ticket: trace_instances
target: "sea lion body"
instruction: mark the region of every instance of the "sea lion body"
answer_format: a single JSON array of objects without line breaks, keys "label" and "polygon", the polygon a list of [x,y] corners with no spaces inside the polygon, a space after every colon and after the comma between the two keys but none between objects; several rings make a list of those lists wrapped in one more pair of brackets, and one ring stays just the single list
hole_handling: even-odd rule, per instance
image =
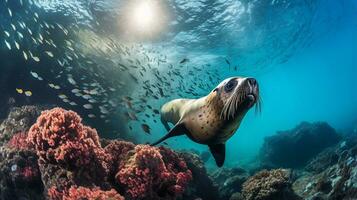
[{"label": "sea lion body", "polygon": [[189,132],[187,134],[189,138],[198,143],[203,144],[209,144],[224,143],[233,135],[235,130],[240,126],[241,117],[237,117],[236,121],[231,121],[227,122],[220,119],[220,112],[223,106],[223,105],[218,102],[214,104],[210,101],[213,98],[209,96],[215,94],[211,92],[211,94],[201,98],[197,99],[176,99],[167,103],[162,106],[161,111],[161,116],[164,121],[169,122],[173,124],[180,122],[184,123]]},{"label": "sea lion body", "polygon": [[[249,78],[234,77],[225,80],[207,95],[198,99],[176,99],[164,104],[161,108],[161,120],[165,127],[170,132],[154,144],[157,144],[170,137],[185,134],[192,140],[198,143],[209,145],[210,149],[216,160],[218,166],[222,165],[224,160],[225,146],[226,141],[236,132],[243,118],[247,112],[259,99],[258,86],[255,79]],[[175,124],[174,128],[170,129],[168,122]]]}]

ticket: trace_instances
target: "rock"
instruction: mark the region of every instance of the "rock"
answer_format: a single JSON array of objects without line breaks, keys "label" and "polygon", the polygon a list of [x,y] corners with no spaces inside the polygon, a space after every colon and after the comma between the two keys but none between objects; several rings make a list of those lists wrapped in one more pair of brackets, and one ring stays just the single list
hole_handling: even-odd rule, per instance
[{"label": "rock", "polygon": [[215,200],[219,199],[218,187],[212,180],[207,173],[206,169],[203,162],[197,154],[195,154],[187,152],[182,152],[178,155],[184,159],[187,164],[187,167],[191,170],[193,178],[182,197],[183,200],[194,200],[198,199],[207,200]]},{"label": "rock", "polygon": [[243,185],[242,193],[245,200],[273,200],[277,199],[282,200],[297,200],[301,198],[295,194],[291,188],[291,174],[289,170],[283,169],[278,169],[269,171],[265,170],[259,172],[253,176],[248,179]]},{"label": "rock", "polygon": [[321,153],[308,164],[306,168],[308,172],[296,180],[293,185],[294,192],[307,199],[320,199],[324,200],[333,199],[357,199],[357,137],[353,138],[349,138],[340,142],[340,143],[331,148],[327,149]]},{"label": "rock", "polygon": [[21,107],[13,107],[10,111],[7,117],[0,125],[0,145],[7,142],[14,134],[21,132],[27,132],[32,125],[34,123],[35,123],[37,118],[41,113],[42,108],[37,106],[23,106]]},{"label": "rock", "polygon": [[44,199],[43,194],[43,185],[41,181],[41,177],[39,169],[37,163],[37,157],[35,152],[30,150],[21,150],[8,148],[3,146],[4,147],[0,147],[0,199],[4,200],[21,199],[28,199],[39,200]]},{"label": "rock", "polygon": [[215,171],[212,175],[212,176],[215,181],[219,186],[220,199],[224,200],[228,200],[234,193],[241,192],[242,186],[244,182],[248,179],[249,175],[244,169],[240,168],[229,168],[231,169],[226,168],[222,168]]},{"label": "rock", "polygon": [[281,167],[286,168],[301,168],[305,166],[308,161],[326,148],[335,145],[340,139],[340,135],[331,127],[327,123],[321,122],[313,123],[303,122],[292,130],[278,132],[278,134],[272,136],[266,137],[263,145],[260,151],[261,163],[261,168],[277,168]]},{"label": "rock", "polygon": [[230,198],[229,200],[244,200],[244,198],[242,194],[238,192],[234,193],[233,193]]}]

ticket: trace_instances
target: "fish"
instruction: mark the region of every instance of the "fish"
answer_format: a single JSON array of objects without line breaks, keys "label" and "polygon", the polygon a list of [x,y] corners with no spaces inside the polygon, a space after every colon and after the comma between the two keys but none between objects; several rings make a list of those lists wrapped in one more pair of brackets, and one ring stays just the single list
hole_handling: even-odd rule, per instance
[{"label": "fish", "polygon": [[182,59],[179,63],[179,64],[183,64],[189,62],[189,59],[186,58]]},{"label": "fish", "polygon": [[24,90],[23,92],[23,89],[19,88],[16,88],[16,92],[20,94],[23,94]]},{"label": "fish", "polygon": [[142,124],[141,127],[144,132],[148,134],[151,134],[151,131],[150,133],[151,127],[150,129],[149,125],[146,124]]},{"label": "fish", "polygon": [[11,50],[12,49],[10,43],[5,40],[5,43],[8,49]]},{"label": "fish", "polygon": [[230,61],[226,58],[225,57],[225,62],[230,66],[231,65]]},{"label": "fish", "polygon": [[63,99],[69,98],[66,96],[67,95],[61,94],[57,96],[60,98]]},{"label": "fish", "polygon": [[90,104],[85,104],[82,106],[86,109],[93,109],[93,106]]},{"label": "fish", "polygon": [[30,74],[36,79],[38,79],[39,76],[36,72],[30,71]]},{"label": "fish", "polygon": [[23,52],[23,56],[25,60],[28,60],[28,56],[24,50]]},{"label": "fish", "polygon": [[53,58],[54,57],[53,53],[49,51],[45,51],[45,52],[48,56]]},{"label": "fish", "polygon": [[90,118],[94,118],[97,117],[93,114],[88,114],[88,117]]}]

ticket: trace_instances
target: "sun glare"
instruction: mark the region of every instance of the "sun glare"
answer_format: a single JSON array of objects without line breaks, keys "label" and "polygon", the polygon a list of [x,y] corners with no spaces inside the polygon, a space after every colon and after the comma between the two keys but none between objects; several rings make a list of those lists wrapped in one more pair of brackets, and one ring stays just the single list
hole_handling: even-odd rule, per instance
[{"label": "sun glare", "polygon": [[151,1],[143,1],[134,9],[133,18],[134,23],[139,27],[137,28],[146,29],[153,25],[155,18],[157,18],[156,14],[154,14],[158,12],[156,11],[155,13],[155,8],[152,3]]},{"label": "sun glare", "polygon": [[168,17],[167,12],[165,12],[165,1],[157,0],[132,0],[128,2],[126,12],[126,18],[124,26],[129,37],[140,38],[153,38],[159,36],[159,34],[163,32],[167,25]]}]

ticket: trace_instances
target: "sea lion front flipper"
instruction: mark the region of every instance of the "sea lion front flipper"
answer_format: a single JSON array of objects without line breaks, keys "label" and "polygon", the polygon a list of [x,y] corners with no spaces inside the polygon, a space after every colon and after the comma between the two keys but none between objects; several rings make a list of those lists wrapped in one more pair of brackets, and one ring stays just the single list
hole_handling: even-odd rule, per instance
[{"label": "sea lion front flipper", "polygon": [[171,129],[167,121],[162,117],[161,116],[161,121],[167,131],[171,131],[169,130]]},{"label": "sea lion front flipper", "polygon": [[215,160],[218,167],[222,167],[224,163],[225,159],[225,144],[215,144],[213,145],[208,145],[213,156]]},{"label": "sea lion front flipper", "polygon": [[156,142],[152,143],[151,146],[154,146],[158,144],[171,137],[183,135],[188,132],[187,131],[187,130],[184,124],[183,123],[179,123],[177,124],[163,137]]}]

